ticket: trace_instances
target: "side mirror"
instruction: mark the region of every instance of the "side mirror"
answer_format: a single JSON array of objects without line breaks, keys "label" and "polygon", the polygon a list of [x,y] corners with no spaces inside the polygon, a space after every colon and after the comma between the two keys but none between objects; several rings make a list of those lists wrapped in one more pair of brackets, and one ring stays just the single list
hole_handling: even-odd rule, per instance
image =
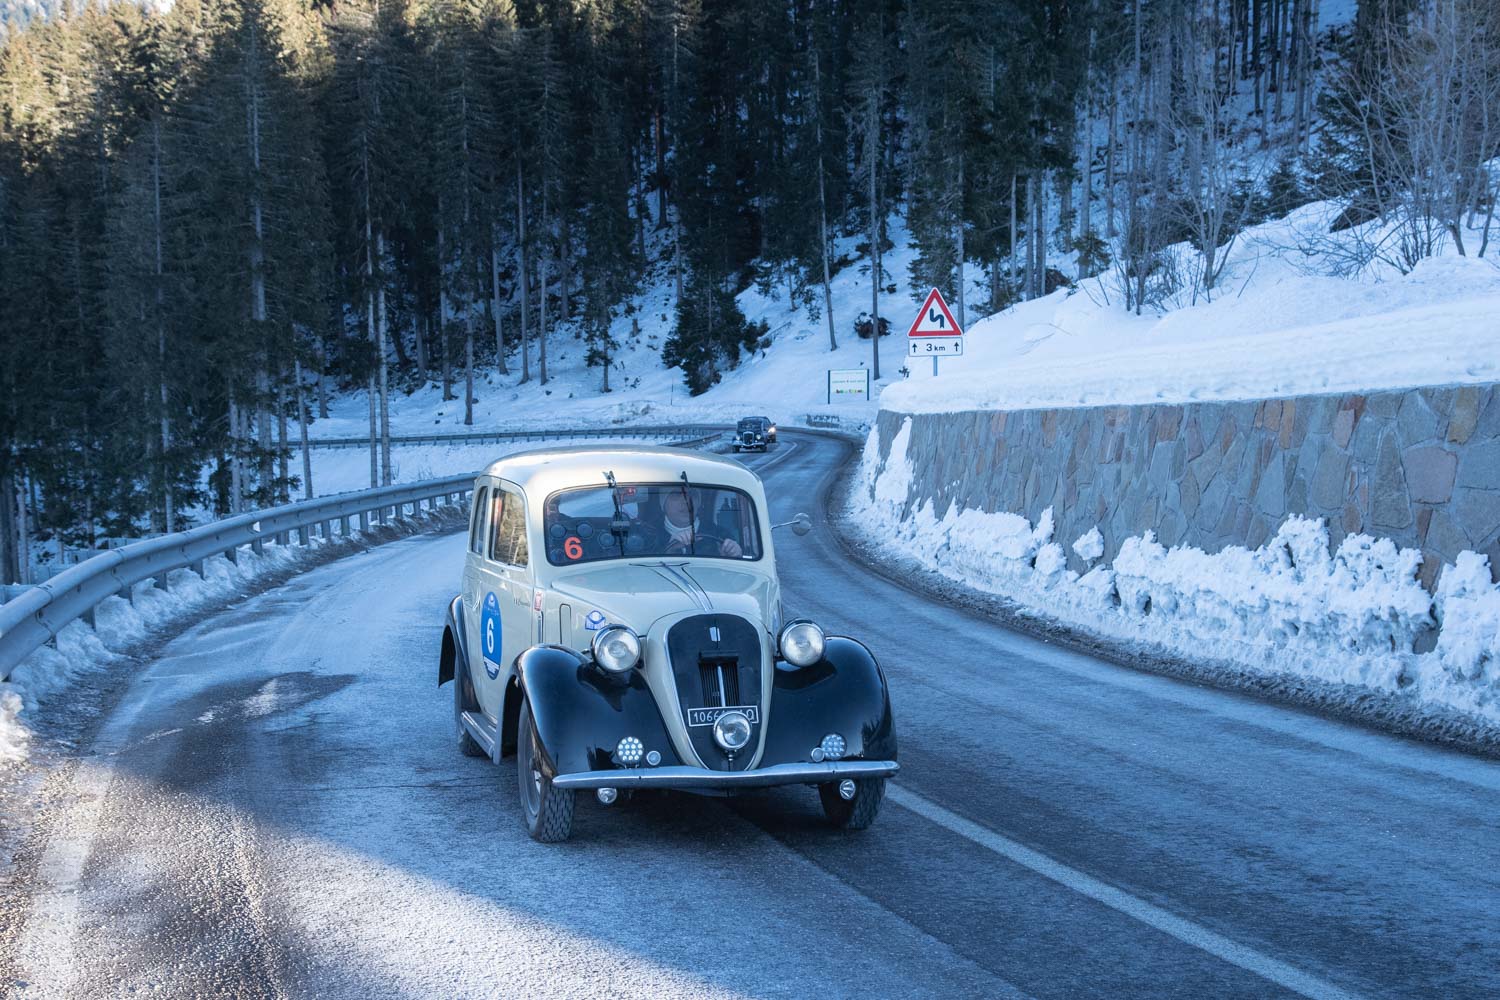
[{"label": "side mirror", "polygon": [[790,526],[795,534],[799,536],[804,536],[812,530],[812,523],[808,514],[804,513],[799,513],[790,521],[772,525],[773,529]]}]

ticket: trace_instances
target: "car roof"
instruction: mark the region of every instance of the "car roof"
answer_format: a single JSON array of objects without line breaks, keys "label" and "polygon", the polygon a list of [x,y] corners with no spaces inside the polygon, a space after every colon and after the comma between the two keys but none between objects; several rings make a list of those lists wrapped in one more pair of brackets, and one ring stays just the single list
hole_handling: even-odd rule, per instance
[{"label": "car roof", "polygon": [[504,457],[486,467],[480,475],[496,477],[515,484],[532,496],[541,497],[566,488],[605,484],[604,472],[611,471],[618,482],[675,482],[684,471],[691,483],[737,487],[759,495],[763,491],[760,478],[739,462],[713,454],[670,447],[646,445],[620,445],[616,446],[580,446],[532,450]]}]

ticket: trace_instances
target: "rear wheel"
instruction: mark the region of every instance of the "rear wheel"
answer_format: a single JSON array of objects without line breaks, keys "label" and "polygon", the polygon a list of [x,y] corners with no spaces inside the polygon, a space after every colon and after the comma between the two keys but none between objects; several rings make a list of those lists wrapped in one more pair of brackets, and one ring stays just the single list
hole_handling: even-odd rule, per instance
[{"label": "rear wheel", "polygon": [[556,789],[541,769],[542,760],[528,699],[523,699],[520,711],[520,726],[517,743],[518,780],[524,822],[531,837],[539,842],[554,843],[567,840],[571,834],[575,805],[576,793],[570,790]]},{"label": "rear wheel", "polygon": [[837,783],[819,784],[818,789],[824,813],[831,825],[841,829],[854,830],[863,830],[869,827],[877,817],[885,792],[886,778],[874,778],[855,781],[856,791],[853,799],[845,800],[839,795]]}]

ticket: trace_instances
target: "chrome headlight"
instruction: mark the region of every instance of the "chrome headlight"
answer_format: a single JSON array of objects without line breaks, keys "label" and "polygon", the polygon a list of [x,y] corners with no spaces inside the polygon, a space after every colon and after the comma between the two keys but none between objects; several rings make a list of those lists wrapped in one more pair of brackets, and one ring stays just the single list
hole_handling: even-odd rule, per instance
[{"label": "chrome headlight", "polygon": [[597,632],[591,644],[591,652],[596,663],[603,669],[612,674],[622,674],[633,668],[639,661],[641,653],[640,640],[631,630],[623,626],[611,626]]},{"label": "chrome headlight", "polygon": [[799,620],[787,624],[780,633],[779,646],[782,657],[796,667],[807,667],[822,660],[825,648],[825,636],[820,627],[811,621]]}]

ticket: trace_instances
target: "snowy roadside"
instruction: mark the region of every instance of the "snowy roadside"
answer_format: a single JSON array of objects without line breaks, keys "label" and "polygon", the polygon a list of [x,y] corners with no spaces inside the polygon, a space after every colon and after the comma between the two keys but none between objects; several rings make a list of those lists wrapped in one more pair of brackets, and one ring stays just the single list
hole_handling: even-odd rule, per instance
[{"label": "snowy roadside", "polygon": [[1005,622],[1134,665],[1263,694],[1415,735],[1493,751],[1500,747],[1500,586],[1491,583],[1486,558],[1467,552],[1443,572],[1437,594],[1428,594],[1414,579],[1420,553],[1362,535],[1349,536],[1331,555],[1322,522],[1289,516],[1271,540],[1255,551],[1232,547],[1211,555],[1193,547],[1163,548],[1150,533],[1126,541],[1114,562],[1079,574],[1066,569],[1065,543],[1088,564],[1103,552],[1095,531],[1076,539],[1054,539],[1050,509],[1035,526],[1018,514],[947,510],[940,516],[924,504],[904,512],[912,470],[906,456],[909,421],[893,441],[889,459],[881,464],[873,441],[850,470],[830,513],[844,520],[864,559],[897,569],[900,578],[995,614]]},{"label": "snowy roadside", "polygon": [[62,629],[54,646],[42,646],[15,668],[7,682],[0,682],[0,769],[26,761],[34,727],[53,716],[69,728],[80,721],[72,717],[71,688],[87,676],[128,665],[137,653],[204,612],[217,610],[233,599],[277,583],[312,566],[388,541],[424,531],[450,529],[463,524],[466,512],[458,506],[420,513],[418,517],[327,540],[311,537],[309,546],[266,544],[261,554],[242,547],[235,563],[220,555],[205,560],[202,576],[188,568],[171,572],[166,590],[145,581],[134,585],[131,601],[118,596],[108,598],[96,608],[94,626],[78,619]]}]

